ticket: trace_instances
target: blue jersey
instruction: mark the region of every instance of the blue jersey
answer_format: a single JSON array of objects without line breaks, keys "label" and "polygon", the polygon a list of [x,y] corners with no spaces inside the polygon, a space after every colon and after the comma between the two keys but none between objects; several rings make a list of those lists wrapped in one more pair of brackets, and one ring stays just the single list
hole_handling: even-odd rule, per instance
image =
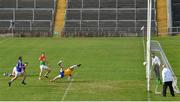
[{"label": "blue jersey", "polygon": [[18,62],[16,66],[16,70],[17,72],[21,72],[22,71],[22,67],[23,65],[21,61],[19,59]]},{"label": "blue jersey", "polygon": [[62,71],[58,74],[61,75],[61,78],[65,77],[64,76],[64,71]]}]

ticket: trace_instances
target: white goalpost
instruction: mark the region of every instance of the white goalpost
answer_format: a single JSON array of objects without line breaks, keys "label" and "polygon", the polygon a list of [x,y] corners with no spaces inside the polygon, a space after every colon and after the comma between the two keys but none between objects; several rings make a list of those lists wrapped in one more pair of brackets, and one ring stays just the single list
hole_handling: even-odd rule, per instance
[{"label": "white goalpost", "polygon": [[147,91],[150,91],[150,77],[151,63],[151,19],[152,5],[152,0],[148,0],[148,4],[146,5],[148,5],[147,12],[147,35],[146,50],[146,56],[147,54],[146,61],[147,62],[146,66],[147,74],[146,72],[147,76]]},{"label": "white goalpost", "polygon": [[[147,0],[147,30],[146,37],[145,34],[144,35],[143,33],[144,37],[143,44],[145,52],[144,51],[145,64],[143,63],[145,66],[146,64],[146,70],[147,86],[147,91],[150,92],[150,85],[151,69],[151,51],[159,52],[160,54],[161,59],[163,64],[167,66],[169,68],[170,68],[171,71],[173,75],[173,86],[174,90],[176,93],[180,93],[177,83],[177,78],[167,58],[162,48],[161,47],[160,43],[157,41],[151,41],[151,27],[152,11],[152,0]],[[144,26],[141,29],[141,31],[143,31],[144,34]]]}]

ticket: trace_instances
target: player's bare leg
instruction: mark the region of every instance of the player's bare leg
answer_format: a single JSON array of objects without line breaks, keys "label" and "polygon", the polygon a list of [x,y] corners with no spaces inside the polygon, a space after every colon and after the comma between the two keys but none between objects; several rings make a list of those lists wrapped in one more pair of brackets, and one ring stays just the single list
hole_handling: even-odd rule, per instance
[{"label": "player's bare leg", "polygon": [[51,80],[50,81],[52,82],[62,77],[60,76],[62,75],[59,75],[55,77]]},{"label": "player's bare leg", "polygon": [[15,76],[15,72],[13,71],[10,75],[9,73],[9,77]]},{"label": "player's bare leg", "polygon": [[41,76],[42,76],[43,69],[40,69],[39,78],[37,79],[41,80]]},{"label": "player's bare leg", "polygon": [[49,67],[47,70],[46,68],[47,72],[44,76],[47,78],[48,78],[48,74],[52,71],[51,70]]},{"label": "player's bare leg", "polygon": [[27,74],[23,73],[23,77],[22,84],[26,85],[25,81],[26,77],[26,75]]},{"label": "player's bare leg", "polygon": [[11,86],[12,82],[18,78],[18,76],[16,75],[11,79],[12,80],[8,82],[9,86]]}]

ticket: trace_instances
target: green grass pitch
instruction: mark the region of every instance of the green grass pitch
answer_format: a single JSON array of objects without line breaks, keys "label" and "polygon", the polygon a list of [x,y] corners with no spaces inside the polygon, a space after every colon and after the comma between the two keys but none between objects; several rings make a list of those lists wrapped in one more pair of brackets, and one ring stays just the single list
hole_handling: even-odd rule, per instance
[{"label": "green grass pitch", "polygon": [[[148,94],[147,95],[146,88],[145,67],[142,65],[144,56],[142,40],[142,38],[138,37],[129,37],[127,38],[12,38],[0,38],[0,100],[3,101],[7,100],[12,101],[10,100],[18,101],[23,100],[23,101],[27,100],[46,101],[44,100],[53,101],[62,101],[60,100],[69,101],[136,101],[159,100],[176,100],[180,101],[180,95],[176,95],[176,97],[171,97],[167,92],[167,97],[163,97],[160,95],[154,95],[154,84],[151,84],[151,89],[152,93]],[[173,37],[153,38],[159,40],[162,45],[165,52],[178,78],[180,77],[180,38],[179,36]],[[16,64],[18,56],[23,56],[23,61],[28,61],[29,65],[27,69],[28,76],[26,82],[28,83],[25,86],[21,84],[21,78],[12,83],[12,87],[9,87],[7,83],[10,79],[9,77],[4,77],[2,74],[5,72],[11,72],[13,68]],[[57,64],[57,63],[61,58],[64,60],[65,66],[69,66],[73,64],[77,64],[81,63],[82,65],[79,69],[75,70],[73,75],[73,80],[68,82],[67,78],[60,79],[55,82],[49,82],[50,79],[57,75],[59,70]],[[52,67],[52,73],[49,74],[49,79],[38,80],[39,68],[39,63],[38,58],[41,51],[45,51],[48,62],[50,67]],[[153,83],[153,79],[150,81]]]}]

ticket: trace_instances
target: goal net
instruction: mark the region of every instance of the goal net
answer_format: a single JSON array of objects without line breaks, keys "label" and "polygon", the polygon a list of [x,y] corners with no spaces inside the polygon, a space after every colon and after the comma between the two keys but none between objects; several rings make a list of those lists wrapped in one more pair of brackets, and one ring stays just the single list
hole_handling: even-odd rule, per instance
[{"label": "goal net", "polygon": [[[166,66],[171,70],[173,77],[173,86],[174,90],[176,93],[180,93],[177,83],[177,78],[173,70],[173,69],[168,60],[165,53],[162,48],[160,43],[157,41],[153,40],[152,39],[150,44],[152,45],[150,45],[151,49],[149,53],[154,53],[160,58],[161,62],[161,64],[165,65]],[[149,63],[151,64],[151,60],[150,62],[147,62],[147,35],[146,33],[142,34],[144,35],[143,38],[144,55],[144,62]],[[151,68],[149,70],[150,73],[148,75],[148,70],[147,65],[145,66],[146,68],[146,77],[148,81],[148,78],[154,79],[156,79],[152,77],[154,77],[154,72],[152,70],[152,65]],[[151,86],[153,88],[154,88],[153,86],[155,86],[155,83],[153,82],[149,82],[149,87]],[[161,70],[160,71],[161,73]]]},{"label": "goal net", "polygon": [[142,32],[144,36],[143,38],[144,54],[144,62],[143,64],[145,65],[146,69],[147,86],[147,91],[149,92],[150,90],[150,86],[155,86],[156,88],[155,87],[155,92],[156,94],[158,85],[157,84],[155,85],[150,84],[152,85],[149,84],[153,82],[151,81],[150,83],[150,79],[151,79],[153,75],[151,73],[153,72],[151,67],[152,67],[151,62],[152,62],[151,55],[152,52],[156,52],[157,53],[159,58],[161,58],[161,60],[162,64],[163,64],[168,67],[169,67],[173,75],[173,87],[175,92],[178,93],[179,93],[179,89],[177,85],[177,78],[167,58],[159,42],[157,41],[152,41],[151,38],[152,33],[151,35],[152,26],[151,28],[152,10],[152,0],[147,0],[147,25],[146,29],[147,27],[147,32],[145,32],[144,25],[141,29]]},{"label": "goal net", "polygon": [[163,65],[167,66],[171,71],[171,72],[173,76],[173,86],[174,90],[176,93],[180,93],[177,83],[177,78],[173,70],[173,69],[170,64],[166,56],[166,55],[163,50],[160,43],[157,41],[151,40],[151,52],[155,52],[155,53],[159,54],[159,58],[161,59]]}]

